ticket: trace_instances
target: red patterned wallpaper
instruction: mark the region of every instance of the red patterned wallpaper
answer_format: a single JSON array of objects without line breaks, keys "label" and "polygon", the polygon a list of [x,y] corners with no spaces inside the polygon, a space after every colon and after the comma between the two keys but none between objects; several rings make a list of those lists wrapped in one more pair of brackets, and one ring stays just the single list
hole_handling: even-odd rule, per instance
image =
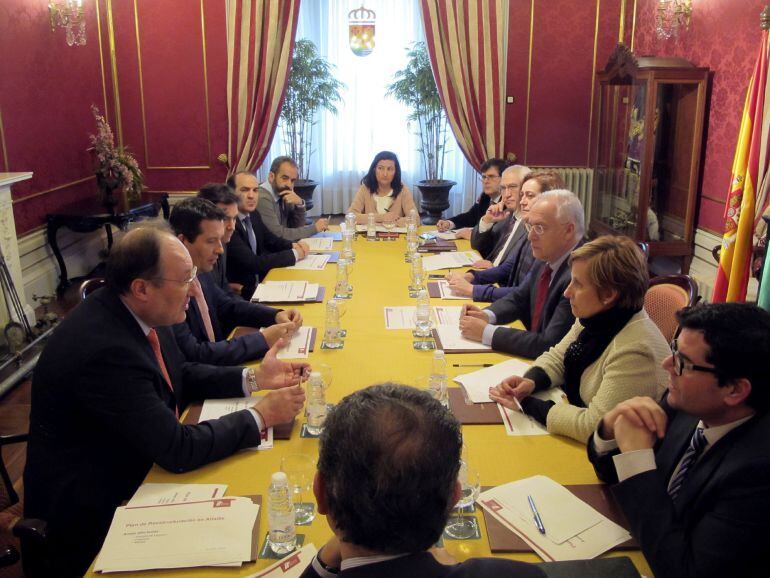
[{"label": "red patterned wallpaper", "polygon": [[761,31],[759,24],[759,15],[767,0],[695,0],[691,30],[679,39],[659,40],[655,34],[654,11],[657,0],[638,0],[637,21],[634,52],[640,55],[675,56],[687,59],[698,66],[711,68],[713,76],[708,122],[705,158],[701,183],[702,188],[698,226],[721,234],[725,198],[728,191],[733,158],[746,91],[759,48]]}]

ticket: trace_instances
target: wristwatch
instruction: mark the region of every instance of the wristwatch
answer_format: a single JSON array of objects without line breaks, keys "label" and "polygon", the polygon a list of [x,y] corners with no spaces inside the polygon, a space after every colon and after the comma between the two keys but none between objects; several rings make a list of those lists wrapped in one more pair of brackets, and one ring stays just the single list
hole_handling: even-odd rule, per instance
[{"label": "wristwatch", "polygon": [[257,382],[256,373],[253,368],[248,368],[246,375],[249,389],[252,393],[260,391],[260,386]]}]

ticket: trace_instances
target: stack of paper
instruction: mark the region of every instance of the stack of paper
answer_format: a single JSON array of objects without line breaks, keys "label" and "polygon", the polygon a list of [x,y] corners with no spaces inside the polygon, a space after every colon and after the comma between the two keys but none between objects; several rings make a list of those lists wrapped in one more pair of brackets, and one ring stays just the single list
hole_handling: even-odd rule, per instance
[{"label": "stack of paper", "polygon": [[459,327],[459,319],[457,325],[439,326],[435,329],[440,346],[446,351],[456,350],[463,351],[492,351],[491,347],[476,341],[470,340],[462,337]]},{"label": "stack of paper", "polygon": [[319,284],[315,283],[309,283],[305,281],[266,281],[258,285],[251,299],[256,302],[297,302],[314,300],[318,297]]},{"label": "stack of paper", "polygon": [[482,258],[477,251],[463,251],[461,252],[447,252],[426,256],[422,260],[425,271],[432,271],[446,269],[466,267]]},{"label": "stack of paper", "polygon": [[[499,404],[498,406],[508,436],[546,435],[550,435],[545,426],[529,415],[518,409],[510,409]],[[546,390],[532,394],[533,397],[546,401],[551,401],[558,403],[563,402],[564,394],[560,388],[556,387],[552,387]]]},{"label": "stack of paper", "polygon": [[305,545],[300,549],[288,555],[265,569],[245,577],[248,578],[299,578],[307,567],[311,564],[313,559],[317,553],[317,548],[311,543]]},{"label": "stack of paper", "polygon": [[181,502],[146,506],[117,508],[107,536],[95,564],[96,572],[110,572],[226,565],[237,566],[256,559],[253,536],[259,530],[256,526],[260,506],[247,497],[228,497],[191,502]]},{"label": "stack of paper", "polygon": [[[319,232],[314,235],[313,234],[313,238],[330,238],[334,241],[342,241],[342,231],[322,231],[324,232]],[[342,223],[340,227],[344,229],[344,223]]]},{"label": "stack of paper", "polygon": [[453,240],[457,239],[457,236],[455,231],[447,231],[445,232],[438,232],[436,233],[436,237],[446,240]]},{"label": "stack of paper", "polygon": [[[377,232],[391,232],[395,233],[406,234],[407,230],[407,227],[396,226],[389,230],[379,223],[375,228]],[[355,226],[357,232],[367,232],[367,225],[359,224]]]},{"label": "stack of paper", "polygon": [[505,378],[515,375],[522,376],[530,367],[529,363],[516,359],[510,359],[505,361],[483,369],[460,375],[454,378],[454,381],[462,385],[466,392],[468,400],[474,403],[487,403],[491,401],[488,395],[489,388],[498,384]]},{"label": "stack of paper", "polygon": [[[259,396],[254,397],[211,399],[204,400],[198,420],[198,423],[209,420],[218,419],[226,415],[239,411],[253,407],[259,400]],[[268,427],[262,434],[262,438],[259,446],[249,449],[260,450],[267,450],[273,448],[273,427]]]},{"label": "stack of paper", "polygon": [[[412,306],[403,306],[399,307],[384,307],[385,325],[386,329],[415,329],[415,323],[414,316],[416,307]],[[442,326],[446,325],[455,326],[459,324],[460,315],[462,307],[457,306],[437,306],[432,308],[435,321],[437,325]]]},{"label": "stack of paper", "polygon": [[227,484],[184,484],[162,483],[145,483],[139,487],[127,505],[127,507],[139,507],[203,501],[223,497],[227,489]]},{"label": "stack of paper", "polygon": [[331,251],[333,248],[333,243],[334,239],[329,237],[318,237],[314,236],[314,237],[302,239],[301,243],[302,242],[306,243],[309,247],[310,251]]},{"label": "stack of paper", "polygon": [[311,254],[306,256],[295,264],[295,265],[287,267],[287,269],[306,270],[323,270],[330,258],[328,254]]},{"label": "stack of paper", "polygon": [[314,328],[309,326],[302,326],[294,333],[290,341],[284,347],[280,349],[277,355],[278,359],[307,359],[313,346]]},{"label": "stack of paper", "polygon": [[[494,517],[528,544],[546,561],[591,559],[630,539],[630,534],[560,485],[546,476],[535,476],[490,489],[479,496],[478,503]],[[538,531],[528,500],[529,495],[535,504],[545,529],[545,535]]]}]

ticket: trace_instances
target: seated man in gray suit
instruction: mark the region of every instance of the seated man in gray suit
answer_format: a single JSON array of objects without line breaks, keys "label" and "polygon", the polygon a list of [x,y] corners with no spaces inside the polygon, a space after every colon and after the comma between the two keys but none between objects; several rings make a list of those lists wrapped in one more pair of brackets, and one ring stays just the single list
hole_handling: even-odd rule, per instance
[{"label": "seated man in gray suit", "polygon": [[612,489],[656,578],[713,578],[725,576],[767,576],[768,521],[770,516],[770,379],[766,365],[770,354],[770,313],[752,305],[740,303],[718,303],[683,309],[676,314],[682,331],[671,343],[672,355],[662,362],[671,380],[662,402],[643,396],[627,400],[606,414],[589,442],[588,454],[600,479],[616,485]]},{"label": "seated man in gray suit", "polygon": [[[574,319],[569,302],[563,294],[571,278],[570,268],[567,263],[569,254],[580,243],[584,233],[584,213],[579,199],[570,191],[560,189],[542,193],[532,204],[526,226],[533,254],[541,262],[534,266],[519,287],[484,310],[472,305],[465,306],[460,321],[460,327],[463,337],[489,345],[495,350],[533,359],[561,340],[573,324]],[[519,319],[525,325],[525,330],[497,326]]]},{"label": "seated man in gray suit", "polygon": [[288,156],[280,156],[275,158],[271,164],[268,180],[260,185],[257,210],[265,226],[275,235],[290,241],[297,241],[310,237],[316,233],[326,230],[328,226],[328,220],[323,218],[316,220],[315,224],[305,225],[306,212],[304,200],[293,191],[294,184],[298,177],[298,170],[296,162]]},{"label": "seated man in gray suit", "polygon": [[335,535],[322,549],[303,574],[303,578],[407,577],[416,576],[423,578],[493,576],[501,578],[544,578],[542,570],[524,563],[492,558],[474,558],[458,564],[444,551],[432,548],[442,534],[451,509],[460,497],[461,488],[458,478],[462,440],[459,421],[426,392],[402,385],[384,384],[360,390],[344,398],[329,414],[320,441],[318,468],[313,486],[319,513],[325,514]]}]

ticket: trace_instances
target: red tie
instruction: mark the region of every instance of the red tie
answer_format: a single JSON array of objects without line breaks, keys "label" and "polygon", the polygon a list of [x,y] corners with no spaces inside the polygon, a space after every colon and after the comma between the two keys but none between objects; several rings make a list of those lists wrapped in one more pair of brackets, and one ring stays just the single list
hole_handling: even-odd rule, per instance
[{"label": "red tie", "polygon": [[209,341],[212,342],[216,341],[211,320],[209,309],[199,280],[196,277],[192,283],[193,294],[201,314],[204,325]]},{"label": "red tie", "polygon": [[[172,394],[175,392],[167,370],[162,354],[156,330],[153,328],[148,332],[147,338],[152,348],[162,374]],[[179,414],[175,401],[175,412],[178,418]]]},{"label": "red tie", "polygon": [[547,297],[552,273],[550,266],[546,263],[543,267],[538,282],[535,300],[535,304],[531,322],[530,331],[537,332],[542,310]]}]

